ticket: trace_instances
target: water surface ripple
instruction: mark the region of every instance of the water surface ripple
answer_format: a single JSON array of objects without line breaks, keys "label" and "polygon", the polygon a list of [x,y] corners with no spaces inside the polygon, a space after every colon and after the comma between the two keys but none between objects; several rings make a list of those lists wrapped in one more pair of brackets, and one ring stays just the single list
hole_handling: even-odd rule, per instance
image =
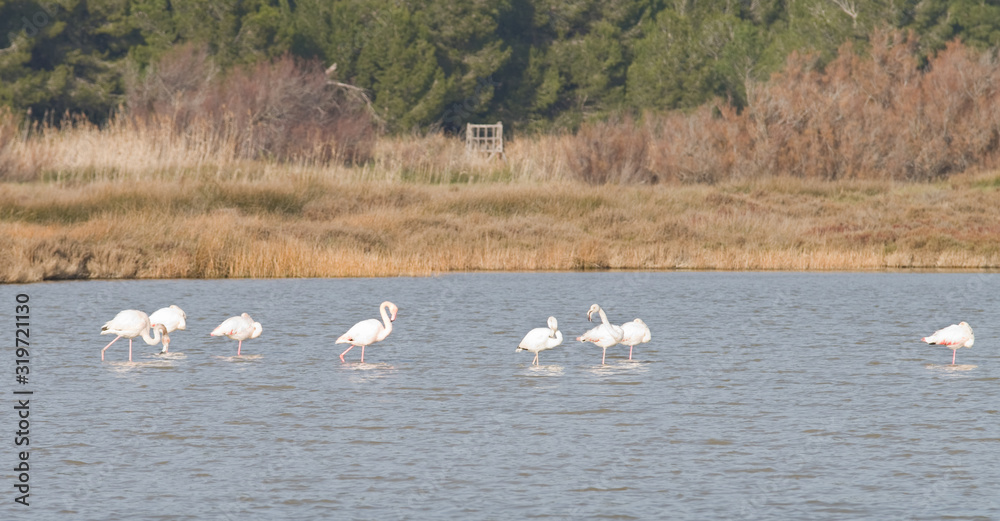
[{"label": "water surface ripple", "polygon": [[[37,519],[165,520],[378,519],[1000,519],[1000,356],[997,351],[1000,274],[756,273],[672,273],[463,274],[413,279],[91,281],[4,286],[4,339],[12,337],[14,294],[27,292],[32,306],[32,506],[14,508],[10,487],[4,511]],[[134,364],[127,363],[127,342],[119,339],[101,363],[99,328],[122,308],[152,310],[175,302],[188,314],[188,330],[173,333],[169,358],[139,340],[134,345]],[[641,316],[652,330],[653,342],[637,346],[632,362],[621,345],[608,350],[608,366],[600,366],[601,349],[573,339],[591,326],[584,314],[597,301],[616,324]],[[364,365],[356,348],[342,365],[335,339],[357,321],[378,316],[377,305],[387,298],[401,307],[392,336],[366,350]],[[959,370],[949,368],[951,350],[923,345],[918,338],[963,319],[975,327],[976,345],[958,352]],[[558,317],[565,344],[540,354],[540,368],[514,347],[530,328],[543,327],[549,314]],[[263,336],[243,343],[244,357],[236,358],[236,342],[207,335],[223,319],[246,311],[263,324]],[[4,476],[13,483],[14,447],[8,443]],[[15,426],[8,397],[5,430]],[[6,349],[4,367],[12,374],[13,352]]]}]

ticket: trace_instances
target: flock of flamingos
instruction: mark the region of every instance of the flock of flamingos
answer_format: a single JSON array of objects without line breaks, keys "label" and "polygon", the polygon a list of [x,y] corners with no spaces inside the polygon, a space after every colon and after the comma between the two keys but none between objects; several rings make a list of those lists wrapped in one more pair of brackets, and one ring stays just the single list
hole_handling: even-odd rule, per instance
[{"label": "flock of flamingos", "polygon": [[[129,338],[129,361],[132,362],[132,339],[141,336],[148,345],[163,343],[161,354],[168,353],[171,332],[186,329],[186,315],[180,307],[172,305],[156,311],[150,315],[138,310],[124,310],[102,326],[101,335],[112,334],[117,336],[100,351],[103,362],[105,350],[121,338]],[[651,341],[651,332],[644,322],[638,318],[619,326],[610,323],[603,309],[595,302],[586,313],[589,321],[596,312],[600,317],[602,323],[577,338],[580,342],[590,342],[602,348],[602,365],[604,365],[607,348],[619,344],[630,346],[629,359],[631,361],[633,346]],[[337,339],[336,344],[351,344],[339,357],[343,363],[345,354],[358,345],[362,348],[360,361],[364,363],[364,351],[366,346],[384,340],[391,332],[399,308],[391,302],[385,301],[380,304],[381,323],[378,319],[370,319],[359,322]],[[555,317],[550,316],[547,321],[547,327],[531,329],[517,347],[516,351],[528,351],[536,354],[531,365],[538,365],[539,352],[554,348],[562,343],[563,337]],[[225,336],[239,341],[237,356],[241,355],[242,341],[260,337],[263,327],[246,313],[237,316],[228,318],[211,332],[209,336]],[[952,366],[958,348],[972,347],[974,340],[973,329],[964,321],[939,330],[921,340],[931,345],[943,345],[953,350]]]}]

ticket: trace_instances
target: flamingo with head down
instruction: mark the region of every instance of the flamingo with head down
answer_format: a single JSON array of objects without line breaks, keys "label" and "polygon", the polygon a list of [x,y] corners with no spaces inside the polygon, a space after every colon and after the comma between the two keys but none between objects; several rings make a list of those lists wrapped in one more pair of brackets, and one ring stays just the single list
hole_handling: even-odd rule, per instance
[{"label": "flamingo with head down", "polygon": [[517,352],[524,350],[535,353],[535,357],[531,365],[539,365],[538,353],[544,350],[551,349],[561,344],[563,340],[563,335],[558,329],[558,323],[555,317],[550,316],[547,321],[547,328],[537,328],[530,330],[522,340],[515,351]]},{"label": "flamingo with head down", "polygon": [[[129,362],[132,362],[132,339],[139,336],[149,345],[155,345],[160,342],[161,336],[166,331],[162,325],[152,326],[148,316],[144,312],[137,310],[123,310],[117,314],[115,318],[104,324],[101,330],[101,335],[110,334],[116,334],[116,338],[104,347],[101,352],[103,362],[105,350],[116,341],[123,337],[129,339]],[[150,337],[149,332],[151,326],[154,330],[154,336]]]},{"label": "flamingo with head down", "polygon": [[163,347],[161,353],[162,354],[168,353],[170,341],[169,333],[178,330],[186,330],[186,315],[182,309],[176,305],[171,305],[168,307],[159,309],[150,315],[149,319],[152,325],[161,324],[165,329],[162,338]]},{"label": "flamingo with head down", "polygon": [[624,333],[621,327],[614,325],[609,322],[605,313],[601,307],[595,303],[589,309],[587,315],[589,321],[592,321],[592,315],[597,312],[602,320],[601,324],[581,335],[577,340],[583,342],[591,342],[605,350],[602,356],[602,365],[605,364],[606,349],[622,341]]},{"label": "flamingo with head down", "polygon": [[245,312],[240,315],[227,319],[210,333],[210,336],[225,336],[239,341],[237,356],[241,356],[241,351],[242,341],[259,337],[262,332],[262,327],[260,323],[253,320],[250,315]]},{"label": "flamingo with head down", "polygon": [[[363,363],[365,347],[374,343],[384,340],[392,331],[392,323],[396,318],[398,311],[398,307],[390,301],[384,301],[379,306],[382,322],[377,319],[369,319],[357,323],[335,341],[336,344],[349,343],[350,347],[340,354],[340,359],[344,362],[344,355],[357,345],[362,347],[361,363]],[[391,314],[391,318],[387,313],[387,309]]]},{"label": "flamingo with head down", "polygon": [[951,366],[955,364],[955,356],[958,348],[967,347],[972,348],[975,339],[973,331],[970,325],[963,321],[956,325],[954,324],[935,332],[930,336],[920,339],[930,345],[943,345],[953,350],[953,358]]}]

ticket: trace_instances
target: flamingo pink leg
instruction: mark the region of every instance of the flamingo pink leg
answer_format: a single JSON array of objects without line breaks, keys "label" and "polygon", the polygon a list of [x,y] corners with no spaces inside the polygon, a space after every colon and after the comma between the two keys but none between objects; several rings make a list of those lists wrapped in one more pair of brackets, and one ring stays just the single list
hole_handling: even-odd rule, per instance
[{"label": "flamingo pink leg", "polygon": [[240,340],[238,344],[238,355],[236,356],[241,356],[241,348],[242,340]]},{"label": "flamingo pink leg", "polygon": [[952,365],[955,365],[955,356],[957,352],[957,349],[953,349],[953,358]]},{"label": "flamingo pink leg", "polygon": [[341,362],[345,362],[344,357],[344,355],[352,349],[353,349],[354,345],[351,345],[349,348],[342,353],[340,355],[340,359],[343,361]]},{"label": "flamingo pink leg", "polygon": [[129,342],[129,362],[132,362],[132,340],[130,337]]},{"label": "flamingo pink leg", "polygon": [[366,346],[362,345],[362,350],[361,363],[364,363],[364,355],[365,347]]},{"label": "flamingo pink leg", "polygon": [[103,348],[101,353],[102,359],[103,362],[104,358],[104,354],[105,350],[109,347],[116,341],[121,338],[123,337],[119,336],[118,336]]},{"label": "flamingo pink leg", "polygon": [[606,348],[603,348],[604,350],[602,354],[602,365],[605,365],[605,362]]},{"label": "flamingo pink leg", "polygon": [[533,361],[533,365],[538,365],[538,359],[539,355],[537,352]]},{"label": "flamingo pink leg", "polygon": [[630,346],[630,349],[629,360],[632,360],[632,351],[634,347],[635,346]]}]

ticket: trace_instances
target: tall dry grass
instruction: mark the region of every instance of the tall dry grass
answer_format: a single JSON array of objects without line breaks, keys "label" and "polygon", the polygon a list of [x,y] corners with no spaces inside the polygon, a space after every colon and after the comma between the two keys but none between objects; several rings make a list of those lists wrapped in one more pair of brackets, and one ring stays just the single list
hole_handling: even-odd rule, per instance
[{"label": "tall dry grass", "polygon": [[20,124],[12,114],[0,112],[0,181],[40,181],[78,184],[99,181],[142,182],[177,178],[184,179],[283,180],[300,178],[444,184],[456,183],[546,181],[571,178],[565,155],[561,152],[571,136],[548,136],[507,142],[506,160],[490,159],[478,154],[467,154],[462,140],[438,134],[372,140],[369,161],[357,164],[328,161],[316,155],[283,160],[249,159],[238,153],[238,137],[234,134],[220,134],[210,125],[198,122],[186,124],[183,132],[176,132],[176,124],[166,119],[139,122],[119,115],[103,128],[84,121],[68,121],[58,126],[38,125],[29,133],[19,131]]},{"label": "tall dry grass", "polygon": [[150,184],[107,180],[78,186],[54,183],[0,184],[0,251],[6,252],[0,282],[25,282],[63,278],[306,277],[420,275],[456,270],[694,269],[775,269],[1000,268],[1000,176],[957,176],[945,183],[913,184],[871,180],[829,181],[781,178],[723,182],[714,185],[594,186],[568,182],[444,185],[346,181],[332,179],[176,180]]}]

